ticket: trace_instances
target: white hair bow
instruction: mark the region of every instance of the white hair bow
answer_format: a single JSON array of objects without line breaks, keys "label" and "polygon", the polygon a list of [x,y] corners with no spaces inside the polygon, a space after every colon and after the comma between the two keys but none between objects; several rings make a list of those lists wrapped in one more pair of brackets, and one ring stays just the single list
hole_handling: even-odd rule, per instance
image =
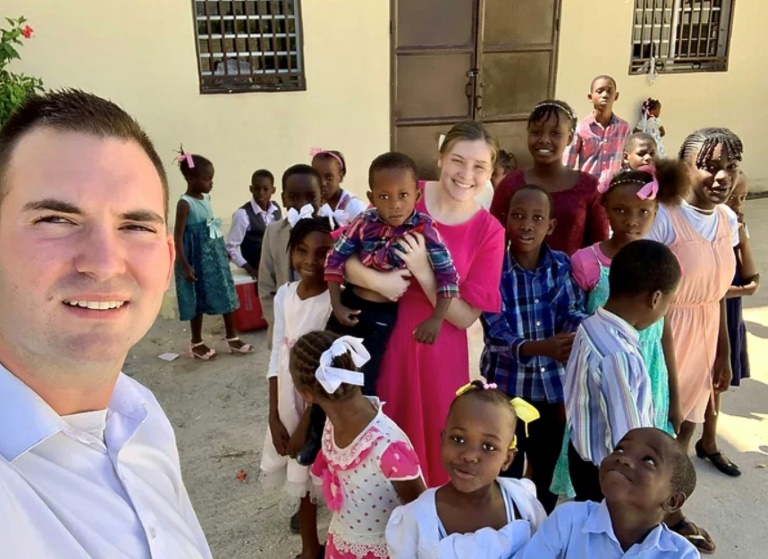
[{"label": "white hair bow", "polygon": [[[345,211],[340,209],[332,210],[328,204],[324,204],[318,211],[318,215],[322,217],[326,217],[330,218],[336,222],[340,226],[344,226],[348,224],[350,220],[349,214]],[[335,226],[332,222],[330,227],[334,228]]]},{"label": "white hair bow", "polygon": [[328,394],[332,394],[344,383],[360,386],[364,386],[364,373],[343,369],[331,366],[336,357],[349,353],[356,367],[361,367],[370,360],[370,355],[364,346],[362,339],[349,336],[342,336],[334,341],[330,348],[321,355],[318,367],[316,371],[316,379]]},{"label": "white hair bow", "polygon": [[290,227],[293,228],[300,220],[314,217],[314,207],[310,204],[305,204],[298,212],[294,208],[290,208],[286,214]]}]

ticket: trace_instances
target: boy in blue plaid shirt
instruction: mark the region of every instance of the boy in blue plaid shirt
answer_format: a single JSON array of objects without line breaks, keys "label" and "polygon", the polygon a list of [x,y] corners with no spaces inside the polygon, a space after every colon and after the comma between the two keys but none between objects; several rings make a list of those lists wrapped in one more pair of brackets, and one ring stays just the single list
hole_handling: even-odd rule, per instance
[{"label": "boy in blue plaid shirt", "polygon": [[500,314],[485,313],[480,317],[484,328],[484,348],[481,359],[481,373],[508,395],[525,399],[538,409],[541,418],[529,426],[527,437],[524,428],[518,434],[519,452],[509,469],[501,475],[522,477],[525,454],[531,471],[530,476],[536,487],[539,500],[549,514],[554,508],[558,498],[549,488],[561,448],[565,424],[563,377],[576,329],[586,317],[584,294],[572,279],[570,261],[564,253],[551,250],[543,241],[556,227],[556,220],[551,216],[552,202],[551,195],[540,187],[528,185],[517,190],[510,200],[507,219],[508,252],[505,259],[501,281],[502,308]]}]

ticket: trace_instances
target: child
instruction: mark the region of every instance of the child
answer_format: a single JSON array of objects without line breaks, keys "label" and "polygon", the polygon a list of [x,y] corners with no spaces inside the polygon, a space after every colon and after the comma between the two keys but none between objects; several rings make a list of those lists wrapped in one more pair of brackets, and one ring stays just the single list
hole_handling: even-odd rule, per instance
[{"label": "child", "polygon": [[337,241],[326,262],[326,279],[329,283],[333,312],[329,326],[330,330],[362,337],[372,356],[365,370],[366,379],[363,394],[375,395],[379,367],[397,316],[397,304],[378,293],[350,284],[342,291],[345,261],[355,254],[364,264],[382,272],[406,267],[399,255],[407,251],[399,242],[405,234],[416,231],[424,235],[430,263],[435,271],[438,287],[437,303],[431,316],[414,330],[414,337],[419,343],[434,344],[452,299],[459,295],[458,275],[448,252],[432,219],[425,214],[415,210],[415,206],[420,197],[416,176],[416,166],[412,159],[402,153],[388,152],[374,159],[369,170],[370,200],[374,207],[359,215]]},{"label": "child", "polygon": [[557,221],[557,226],[548,240],[550,248],[570,255],[579,249],[608,238],[608,225],[597,189],[597,180],[588,173],[567,168],[563,163],[563,153],[572,139],[576,123],[576,117],[569,105],[559,100],[547,100],[538,104],[529,115],[527,130],[529,150],[533,159],[533,166],[526,169],[518,169],[507,176],[495,191],[490,211],[506,228],[510,197],[515,190],[527,184],[536,184],[551,194],[554,202],[552,214]]},{"label": "child", "polygon": [[190,355],[196,359],[207,361],[217,356],[215,349],[208,347],[202,339],[203,314],[223,315],[229,352],[242,354],[254,352],[254,347],[241,341],[236,332],[232,313],[239,306],[228,262],[219,220],[214,218],[209,194],[213,186],[214,167],[210,161],[202,156],[185,153],[182,148],[178,159],[180,169],[187,184],[186,194],[182,195],[177,205],[174,235],[176,250],[175,281],[180,320],[190,321],[191,334]]},{"label": "child", "polygon": [[511,172],[517,169],[517,161],[515,156],[513,153],[502,150],[499,151],[493,173],[490,180],[494,189],[496,189],[504,177],[506,177]]},{"label": "child", "polygon": [[326,543],[326,558],[373,559],[388,557],[384,529],[394,507],[414,500],[425,488],[416,455],[406,435],[382,411],[383,404],[377,399],[364,397],[359,388],[363,383],[363,374],[357,371],[370,356],[359,339],[316,330],[299,338],[290,353],[290,370],[295,386],[308,404],[318,404],[327,414],[329,419],[324,430],[321,454],[312,467],[312,475],[315,482],[321,485],[328,508],[333,512]]},{"label": "child", "polygon": [[605,502],[576,502],[566,503],[557,508],[523,549],[513,559],[619,559],[627,557],[642,557],[658,559],[698,559],[699,554],[692,544],[668,529],[663,520],[671,512],[679,510],[695,489],[696,473],[690,460],[684,451],[669,434],[654,428],[640,428],[631,430],[623,436],[614,449],[601,463],[599,477],[601,491],[605,496]]},{"label": "child", "polygon": [[[731,380],[730,349],[726,320],[726,294],[735,275],[734,249],[739,243],[739,228],[737,216],[725,205],[737,177],[743,149],[740,139],[727,128],[706,128],[697,131],[687,137],[680,149],[679,158],[686,166],[691,186],[677,206],[660,205],[648,238],[664,243],[676,254],[685,273],[667,318],[672,334],[680,397],[684,421],[678,436],[680,443],[688,450],[697,423],[704,423],[702,438],[695,444],[698,455],[708,460],[726,475],[739,476],[741,471],[718,447],[716,435],[720,393],[728,389]],[[708,533],[688,520],[679,511],[666,521],[672,529],[688,538],[699,550],[708,553],[714,552],[715,545]]]},{"label": "child", "polygon": [[602,495],[597,467],[623,436],[633,428],[654,426],[654,411],[650,379],[639,346],[638,331],[647,328],[665,315],[680,280],[680,267],[673,253],[661,243],[644,240],[627,243],[613,258],[609,274],[609,297],[604,307],[600,308],[579,327],[567,367],[565,379],[565,403],[570,435],[568,454],[569,470],[577,501],[602,501]]},{"label": "child", "polygon": [[564,253],[551,250],[544,241],[555,228],[556,221],[552,215],[551,195],[539,187],[528,185],[516,191],[510,200],[507,234],[509,243],[501,280],[502,309],[500,313],[484,313],[481,318],[485,334],[485,345],[481,358],[480,372],[508,395],[520,397],[531,403],[540,414],[540,419],[532,425],[528,436],[519,428],[517,434],[521,444],[511,468],[501,475],[522,478],[525,456],[532,471],[531,479],[536,486],[537,495],[548,514],[554,509],[558,496],[548,491],[564,434],[563,376],[576,329],[587,316],[584,310],[584,295],[572,279],[570,261]]},{"label": "child", "polygon": [[459,390],[450,408],[442,436],[442,462],[450,477],[449,484],[427,490],[413,503],[396,508],[385,531],[391,559],[480,559],[507,558],[529,540],[531,533],[535,533],[547,515],[535,496],[535,489],[531,481],[497,477],[512,463],[515,453],[515,435],[518,413],[523,421],[536,419],[536,411],[518,398],[511,400],[494,385],[475,380]]},{"label": "child", "polygon": [[291,230],[287,247],[292,266],[300,280],[281,285],[274,300],[274,316],[273,341],[268,373],[269,385],[269,429],[265,440],[261,463],[264,487],[269,488],[283,486],[286,492],[279,509],[288,517],[297,512],[303,549],[300,558],[307,559],[322,557],[317,535],[316,508],[309,493],[312,486],[308,468],[297,463],[294,459],[306,441],[309,422],[309,410],[294,385],[289,368],[289,351],[296,340],[304,334],[324,327],[331,311],[327,284],[323,277],[324,262],[332,243],[328,221],[322,218],[301,219]]},{"label": "child", "polygon": [[654,165],[658,154],[655,140],[648,134],[640,132],[636,132],[628,136],[624,144],[623,158],[622,163],[622,170],[635,170],[641,167]]},{"label": "child", "polygon": [[260,169],[253,173],[249,189],[252,195],[252,200],[248,201],[233,214],[232,224],[227,241],[227,251],[232,262],[239,267],[244,269],[252,277],[258,280],[258,271],[261,255],[264,233],[268,225],[283,218],[280,207],[271,200],[276,191],[274,184],[274,177],[268,170]]},{"label": "child", "polygon": [[341,152],[333,150],[323,150],[319,148],[313,148],[310,152],[312,158],[312,166],[319,174],[321,178],[321,190],[323,202],[319,215],[333,218],[337,226],[346,226],[359,214],[366,209],[366,204],[340,186],[343,181],[347,171],[345,160]]},{"label": "child", "polygon": [[728,331],[731,348],[731,365],[733,373],[731,386],[740,386],[741,379],[750,378],[750,367],[747,349],[746,329],[742,315],[742,297],[753,295],[758,291],[760,280],[760,275],[757,271],[752,255],[747,227],[744,219],[743,208],[748,191],[748,187],[745,175],[740,172],[727,204],[737,215],[740,223],[739,234],[739,244],[736,248],[736,273],[732,286],[728,291],[726,295]]},{"label": "child", "polygon": [[665,151],[662,139],[665,135],[665,128],[660,118],[661,106],[660,100],[648,97],[643,103],[641,110],[641,117],[633,131],[647,133],[654,139],[659,157],[665,157]]},{"label": "child", "polygon": [[613,113],[613,106],[619,97],[616,82],[611,76],[601,75],[593,79],[588,97],[593,106],[593,111],[578,124],[574,140],[567,149],[563,160],[568,167],[585,171],[606,184],[620,168],[624,142],[630,131],[629,124]]},{"label": "child", "polygon": [[267,335],[268,346],[271,350],[272,328],[274,321],[273,301],[278,288],[286,283],[295,279],[291,266],[291,261],[287,248],[292,227],[301,218],[315,216],[320,206],[321,198],[320,186],[321,180],[319,175],[310,165],[298,164],[287,168],[282,177],[282,201],[287,213],[285,218],[268,225],[264,234],[262,255],[259,265],[258,293],[264,317],[269,327]]}]

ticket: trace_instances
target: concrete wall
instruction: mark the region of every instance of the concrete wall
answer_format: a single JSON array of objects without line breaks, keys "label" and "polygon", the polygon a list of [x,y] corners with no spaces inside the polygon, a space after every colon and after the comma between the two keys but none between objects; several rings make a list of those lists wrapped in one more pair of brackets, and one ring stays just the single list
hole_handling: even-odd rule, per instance
[{"label": "concrete wall", "polygon": [[35,30],[35,39],[25,42],[21,62],[13,68],[41,77],[48,88],[72,86],[96,93],[119,103],[143,124],[169,168],[173,201],[186,187],[177,169],[170,165],[181,141],[186,149],[206,156],[215,163],[214,209],[225,221],[250,195],[247,189],[252,171],[263,166],[279,177],[290,164],[310,161],[309,150],[314,146],[341,150],[348,159],[350,171],[344,185],[361,194],[367,189],[367,167],[371,160],[389,147],[389,0],[302,0],[307,91],[300,92],[256,93],[203,95],[199,94],[192,2],[184,0],[3,0],[0,16],[25,16]]},{"label": "concrete wall", "polygon": [[628,76],[630,58],[634,0],[562,0],[562,6],[557,83],[557,96],[570,103],[581,117],[591,109],[586,97],[592,77],[606,72],[616,78],[621,95],[615,106],[615,112],[634,125],[639,115],[640,103],[649,96],[659,99],[663,104],[662,115],[667,133],[665,144],[668,154],[676,153],[685,136],[699,128],[707,126],[727,126],[739,135],[745,146],[743,170],[750,177],[753,190],[768,190],[768,171],[760,156],[765,147],[765,135],[768,125],[768,36],[765,32],[765,23],[768,19],[768,3],[764,0],[735,0],[735,6],[728,71],[678,74],[660,74],[653,85],[649,85],[644,76]]}]

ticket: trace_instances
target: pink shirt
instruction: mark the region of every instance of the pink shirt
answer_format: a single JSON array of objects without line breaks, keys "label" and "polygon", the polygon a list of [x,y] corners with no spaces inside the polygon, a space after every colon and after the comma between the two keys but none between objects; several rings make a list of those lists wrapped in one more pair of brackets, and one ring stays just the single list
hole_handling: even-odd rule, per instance
[{"label": "pink shirt", "polygon": [[573,278],[582,290],[588,292],[595,288],[600,278],[600,267],[610,267],[612,260],[603,253],[600,247],[600,243],[596,243],[591,246],[576,251],[571,257],[571,265]]}]

